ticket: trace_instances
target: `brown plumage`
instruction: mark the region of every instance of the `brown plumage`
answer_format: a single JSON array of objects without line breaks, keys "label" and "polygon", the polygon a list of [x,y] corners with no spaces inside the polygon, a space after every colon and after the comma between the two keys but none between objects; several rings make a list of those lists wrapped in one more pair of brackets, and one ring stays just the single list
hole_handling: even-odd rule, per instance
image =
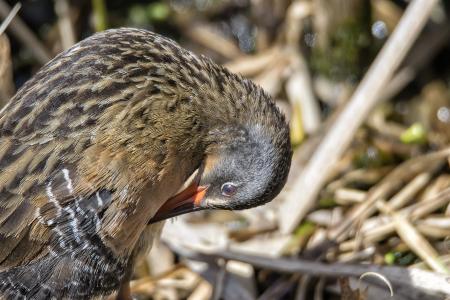
[{"label": "brown plumage", "polygon": [[[169,40],[144,30],[130,29],[116,29],[97,34],[81,42],[52,60],[21,88],[0,114],[0,299],[85,299],[115,293],[129,278],[136,256],[147,248],[163,226],[159,221],[182,213],[205,208],[240,209],[257,206],[273,199],[283,186],[288,173],[291,156],[288,128],[284,118],[268,95],[251,82],[231,73],[207,59],[198,57]],[[183,192],[176,194],[188,179],[191,184]]]}]

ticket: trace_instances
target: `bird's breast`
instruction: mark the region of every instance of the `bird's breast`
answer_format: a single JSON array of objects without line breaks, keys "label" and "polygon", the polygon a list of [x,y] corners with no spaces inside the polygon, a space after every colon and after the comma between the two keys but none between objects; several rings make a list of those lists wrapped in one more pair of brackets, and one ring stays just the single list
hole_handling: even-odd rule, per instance
[{"label": "bird's breast", "polygon": [[160,165],[150,161],[141,162],[141,170],[136,164],[132,168],[125,167],[130,164],[130,158],[126,155],[120,157],[121,162],[111,162],[102,169],[111,170],[110,164],[125,166],[113,176],[117,179],[113,182],[121,185],[116,187],[115,198],[104,214],[101,234],[103,239],[119,257],[129,257],[135,248],[149,249],[152,239],[159,235],[158,227],[147,226],[149,221],[169,198],[174,195],[197,166],[197,163],[190,159],[169,153],[169,160]]},{"label": "bird's breast", "polygon": [[158,222],[158,223],[147,225],[143,231],[138,241],[134,250],[134,256],[137,257],[142,257],[142,256],[147,254],[151,249],[155,240],[156,240],[160,237],[164,224],[164,222]]}]

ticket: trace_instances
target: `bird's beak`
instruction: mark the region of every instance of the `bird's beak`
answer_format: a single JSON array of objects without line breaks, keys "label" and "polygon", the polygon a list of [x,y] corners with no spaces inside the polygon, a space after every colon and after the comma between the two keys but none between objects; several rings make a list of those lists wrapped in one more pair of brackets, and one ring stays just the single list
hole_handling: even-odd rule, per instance
[{"label": "bird's beak", "polygon": [[202,200],[204,199],[208,188],[208,186],[199,186],[200,172],[196,171],[185,184],[181,191],[174,196],[170,198],[164,203],[153,217],[149,222],[149,224],[155,223],[160,221],[187,213],[204,209],[201,205]]}]

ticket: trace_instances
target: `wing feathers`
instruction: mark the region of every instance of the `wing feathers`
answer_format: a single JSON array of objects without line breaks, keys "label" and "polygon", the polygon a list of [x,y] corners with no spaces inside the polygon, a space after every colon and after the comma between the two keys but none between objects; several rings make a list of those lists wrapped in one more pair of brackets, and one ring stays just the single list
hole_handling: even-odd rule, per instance
[{"label": "wing feathers", "polygon": [[18,207],[0,226],[0,234],[8,235],[13,236],[18,236],[23,230],[29,226],[34,219],[35,209],[28,201],[23,201]]},{"label": "wing feathers", "polygon": [[[85,299],[87,295],[106,294],[115,290],[124,275],[126,262],[118,261],[103,243],[99,235],[103,213],[111,203],[113,196],[112,191],[87,189],[88,184],[80,184],[80,179],[73,167],[61,165],[60,169],[52,174],[49,180],[40,185],[38,192],[33,199],[16,199],[14,194],[4,192],[0,195],[8,195],[8,200],[1,199],[0,214],[0,245],[0,295],[31,299],[67,298],[74,299]],[[83,187],[80,192],[79,185]]]},{"label": "wing feathers", "polygon": [[11,253],[20,242],[25,233],[22,233],[22,235],[18,237],[10,237],[0,234],[0,242],[2,246],[0,250],[0,271],[8,267],[5,263],[5,260],[9,257]]}]

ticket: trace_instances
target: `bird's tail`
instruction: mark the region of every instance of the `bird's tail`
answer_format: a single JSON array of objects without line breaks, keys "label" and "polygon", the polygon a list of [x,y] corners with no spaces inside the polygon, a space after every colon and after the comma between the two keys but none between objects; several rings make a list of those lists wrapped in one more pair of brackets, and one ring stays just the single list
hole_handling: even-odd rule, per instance
[{"label": "bird's tail", "polygon": [[21,299],[27,300],[68,299],[88,299],[93,296],[98,295],[107,295],[112,293],[118,289],[121,280],[123,276],[124,268],[115,264],[108,263],[104,259],[100,259],[91,253],[91,255],[85,256],[67,254],[60,256],[53,256],[49,255],[34,262],[7,270],[0,273],[0,299],[4,300]]}]

